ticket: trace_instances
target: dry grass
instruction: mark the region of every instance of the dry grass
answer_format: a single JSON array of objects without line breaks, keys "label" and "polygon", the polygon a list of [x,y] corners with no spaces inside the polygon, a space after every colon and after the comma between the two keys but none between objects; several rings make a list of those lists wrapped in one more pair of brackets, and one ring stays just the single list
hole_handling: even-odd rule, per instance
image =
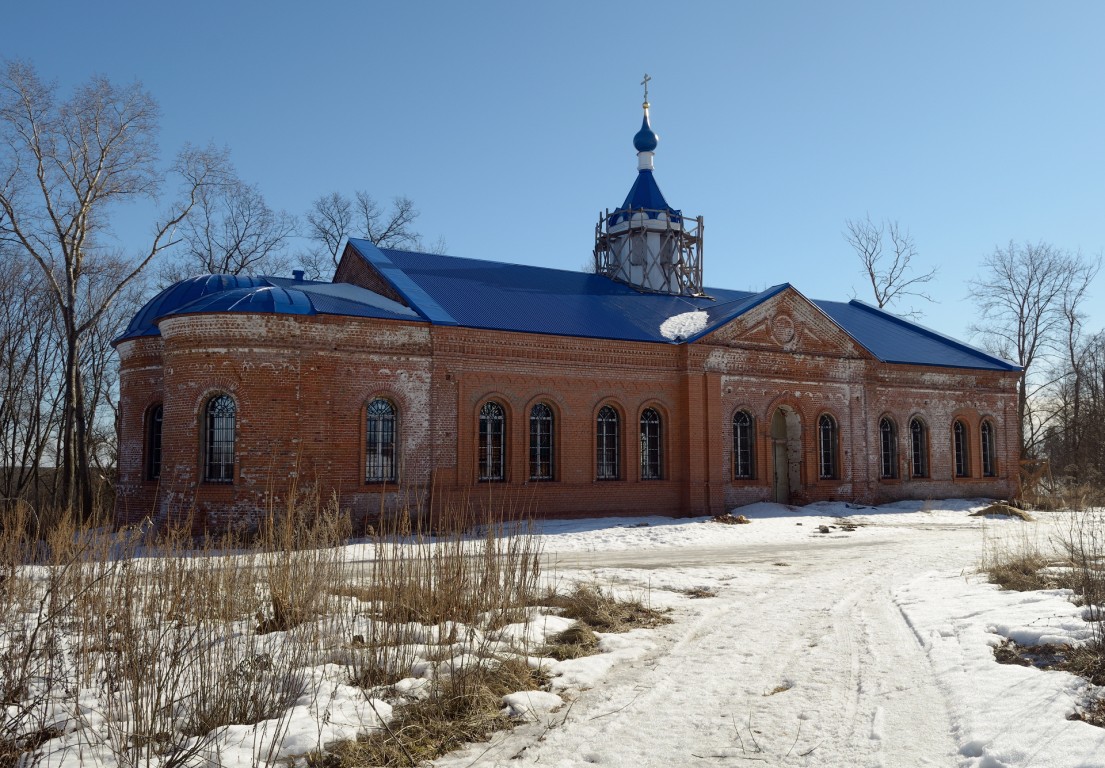
[{"label": "dry grass", "polygon": [[[291,704],[315,693],[313,668],[335,663],[371,698],[387,697],[386,688],[411,674],[412,662],[437,660],[435,677],[412,701],[393,689],[394,715],[382,731],[310,758],[313,765],[414,765],[513,724],[501,713],[503,694],[547,686],[547,679],[490,641],[494,629],[527,619],[534,606],[553,605],[578,623],[551,641],[549,654],[566,659],[597,652],[595,630],[610,632],[668,623],[669,619],[638,600],[620,601],[589,585],[559,596],[539,590],[541,553],[523,510],[506,505],[495,511],[464,505],[433,520],[433,528],[413,514],[374,521],[371,557],[352,563],[341,544],[350,532],[349,520],[333,499],[326,501],[294,489],[265,513],[248,541],[233,536],[195,540],[187,518],[174,528],[114,530],[104,521],[80,521],[62,513],[44,514],[18,506],[0,518],[0,705],[0,768],[60,762],[74,749],[117,765],[181,768],[217,758],[219,733],[225,726],[267,723],[252,738],[259,765],[275,763],[291,716]],[[64,749],[53,719],[57,699],[71,699],[73,691],[86,691],[84,715],[69,725]]]},{"label": "dry grass", "polygon": [[502,713],[502,698],[509,693],[542,688],[548,684],[547,679],[520,660],[510,659],[489,667],[473,667],[435,680],[429,696],[397,708],[393,717],[386,727],[353,741],[336,745],[332,751],[333,760],[325,764],[333,766],[418,766],[469,743],[486,740],[496,731],[512,727],[514,721]]},{"label": "dry grass", "polygon": [[[1007,640],[993,651],[998,662],[1025,665],[1047,670],[1063,670],[1081,676],[1095,686],[1105,686],[1105,622],[1100,621],[1105,603],[1105,509],[1084,506],[1086,498],[1102,499],[1099,490],[1091,494],[1084,489],[1079,498],[1063,497],[1067,509],[1055,513],[1060,516],[1058,532],[1045,548],[1024,534],[1019,542],[987,542],[983,568],[991,581],[1009,589],[1029,590],[1062,587],[1072,590],[1072,602],[1086,606],[1083,615],[1092,631],[1090,642],[1075,647],[1050,645],[1022,646]],[[1098,695],[1071,717],[1105,728],[1105,700]],[[1063,510],[1056,499],[1036,499],[1041,508]],[[1048,568],[1057,564],[1063,567],[1057,569]]]},{"label": "dry grass", "polygon": [[1057,573],[1046,570],[1053,564],[1065,564],[1066,560],[1046,537],[1042,541],[1039,527],[1033,526],[1013,527],[983,524],[983,554],[979,570],[987,575],[989,581],[1007,589],[1018,591],[1027,591],[1056,588],[1063,585]]},{"label": "dry grass", "polygon": [[[0,707],[0,765],[33,766],[62,756],[44,753],[48,741],[61,735],[52,725],[51,702],[81,690],[95,693],[95,704],[79,712],[68,748],[96,751],[122,766],[190,766],[214,743],[217,727],[271,720],[266,743],[255,743],[262,757],[278,748],[289,706],[306,688],[303,671],[318,644],[312,629],[295,627],[328,611],[327,596],[318,587],[340,574],[342,550],[329,546],[336,539],[322,530],[342,520],[335,505],[309,507],[301,498],[288,506],[296,521],[262,535],[250,548],[227,555],[232,539],[193,541],[188,521],[176,528],[114,530],[102,519],[80,521],[62,513],[5,515],[0,530],[0,689],[6,707]],[[279,653],[272,653],[253,628],[258,621],[286,631]],[[301,524],[309,511],[316,524]]]},{"label": "dry grass", "polygon": [[1105,656],[1100,649],[1092,645],[1068,646],[1064,645],[1044,644],[1032,646],[1023,646],[1007,639],[994,649],[995,660],[1000,663],[1034,667],[1040,669],[1066,671],[1084,678],[1094,686],[1105,686]]},{"label": "dry grass", "polygon": [[717,596],[717,590],[709,587],[697,586],[699,587],[693,587],[682,590],[682,593],[693,599],[702,599],[713,598]]},{"label": "dry grass", "polygon": [[621,632],[643,627],[650,628],[670,623],[671,619],[666,615],[647,606],[640,599],[620,600],[605,592],[597,585],[579,584],[566,594],[558,593],[551,594],[543,600],[544,604],[560,609],[561,615],[585,623],[593,629],[602,632]]},{"label": "dry grass", "polygon": [[1013,517],[1028,522],[1034,521],[1034,518],[1027,512],[1016,507],[1001,503],[996,503],[990,505],[983,509],[970,513],[970,516],[979,517]]},{"label": "dry grass", "polygon": [[1105,698],[1097,698],[1076,710],[1068,719],[1079,720],[1101,728],[1105,728]]},{"label": "dry grass", "polygon": [[587,624],[577,621],[565,630],[550,637],[548,643],[537,650],[538,655],[562,661],[597,654],[599,641],[595,633]]},{"label": "dry grass", "polygon": [[990,582],[997,584],[1003,588],[1016,591],[1028,591],[1057,588],[1059,584],[1056,578],[1042,572],[1051,564],[1051,560],[1038,552],[1024,552],[1017,556],[1011,556],[991,561],[985,568]]}]

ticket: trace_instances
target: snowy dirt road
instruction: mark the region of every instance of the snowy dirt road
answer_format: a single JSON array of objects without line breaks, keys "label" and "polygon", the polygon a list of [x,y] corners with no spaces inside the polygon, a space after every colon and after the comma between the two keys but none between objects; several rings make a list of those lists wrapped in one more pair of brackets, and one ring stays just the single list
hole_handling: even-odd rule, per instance
[{"label": "snowy dirt road", "polygon": [[[922,645],[893,599],[893,589],[931,571],[974,570],[980,554],[981,538],[978,527],[876,526],[826,535],[798,526],[787,540],[742,544],[639,550],[548,553],[558,575],[589,578],[672,609],[673,625],[637,632],[649,640],[637,657],[617,664],[593,687],[579,691],[570,707],[493,742],[440,761],[440,765],[662,766],[713,765],[876,766],[953,766],[962,764],[949,711]],[[680,591],[695,587],[716,589],[716,597],[692,600]],[[619,638],[612,637],[610,646],[616,653]]]}]

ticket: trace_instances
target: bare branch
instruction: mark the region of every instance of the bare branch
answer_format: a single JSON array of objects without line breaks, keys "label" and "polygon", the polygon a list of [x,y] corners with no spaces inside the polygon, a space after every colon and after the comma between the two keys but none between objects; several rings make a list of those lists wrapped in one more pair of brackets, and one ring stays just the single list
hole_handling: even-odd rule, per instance
[{"label": "bare branch", "polygon": [[[844,238],[854,249],[861,262],[862,268],[869,281],[877,306],[882,309],[906,296],[913,296],[932,302],[931,296],[918,288],[934,279],[937,269],[933,269],[921,274],[912,274],[912,262],[917,255],[915,242],[909,230],[903,230],[898,221],[886,221],[876,224],[867,216],[864,220],[852,219],[847,220]],[[884,238],[888,238],[892,253],[886,253]],[[907,315],[919,315],[918,311],[910,310]]]}]

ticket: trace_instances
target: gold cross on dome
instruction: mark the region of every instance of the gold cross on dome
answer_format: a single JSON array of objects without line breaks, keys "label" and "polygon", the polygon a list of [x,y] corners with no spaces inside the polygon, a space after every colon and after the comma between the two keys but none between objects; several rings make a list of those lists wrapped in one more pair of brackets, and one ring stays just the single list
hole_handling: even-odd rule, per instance
[{"label": "gold cross on dome", "polygon": [[644,87],[644,100],[647,104],[648,100],[648,82],[652,79],[646,72],[643,79],[641,83]]}]

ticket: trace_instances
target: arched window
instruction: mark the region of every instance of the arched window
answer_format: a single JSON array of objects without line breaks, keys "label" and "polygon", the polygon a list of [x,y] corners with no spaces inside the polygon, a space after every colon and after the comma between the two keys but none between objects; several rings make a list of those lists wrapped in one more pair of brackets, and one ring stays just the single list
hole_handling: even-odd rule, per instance
[{"label": "arched window", "polygon": [[205,459],[204,478],[206,482],[227,483],[234,481],[235,456],[236,404],[229,395],[224,394],[212,398],[208,403],[205,410]]},{"label": "arched window", "polygon": [[988,477],[993,477],[997,475],[996,450],[994,428],[992,422],[988,420],[984,420],[981,425],[980,432],[983,476]]},{"label": "arched window", "polygon": [[532,407],[530,414],[530,480],[550,480],[554,479],[553,455],[554,451],[553,434],[554,419],[552,410],[547,404],[539,403]]},{"label": "arched window", "polygon": [[659,413],[653,408],[643,410],[640,421],[641,478],[645,480],[662,479],[661,420]]},{"label": "arched window", "polygon": [[366,482],[397,482],[397,414],[394,405],[386,399],[376,398],[369,403],[366,409],[366,455],[365,476]]},{"label": "arched window", "polygon": [[751,414],[744,410],[735,412],[733,419],[733,474],[734,478],[746,479],[754,477],[753,430],[754,423]]},{"label": "arched window", "polygon": [[913,478],[921,478],[928,477],[929,471],[927,440],[927,430],[925,425],[920,419],[915,417],[910,422],[911,473]]},{"label": "arched window", "polygon": [[159,479],[161,470],[163,407],[163,404],[159,403],[148,409],[145,433],[146,479],[155,480]]},{"label": "arched window", "polygon": [[505,419],[503,407],[492,401],[484,404],[480,410],[479,421],[479,481],[505,481]]},{"label": "arched window", "polygon": [[968,433],[966,426],[963,421],[956,419],[953,425],[954,473],[956,477],[969,477]]},{"label": "arched window", "polygon": [[620,476],[619,438],[620,426],[618,413],[612,406],[603,406],[598,413],[596,421],[596,479],[603,480],[617,480]]},{"label": "arched window", "polygon": [[818,427],[819,467],[819,478],[824,479],[834,479],[838,477],[838,430],[836,420],[829,414],[824,414],[819,418]]},{"label": "arched window", "polygon": [[879,427],[880,435],[881,477],[885,479],[893,479],[898,477],[898,453],[896,424],[889,418],[885,417],[880,420]]}]

